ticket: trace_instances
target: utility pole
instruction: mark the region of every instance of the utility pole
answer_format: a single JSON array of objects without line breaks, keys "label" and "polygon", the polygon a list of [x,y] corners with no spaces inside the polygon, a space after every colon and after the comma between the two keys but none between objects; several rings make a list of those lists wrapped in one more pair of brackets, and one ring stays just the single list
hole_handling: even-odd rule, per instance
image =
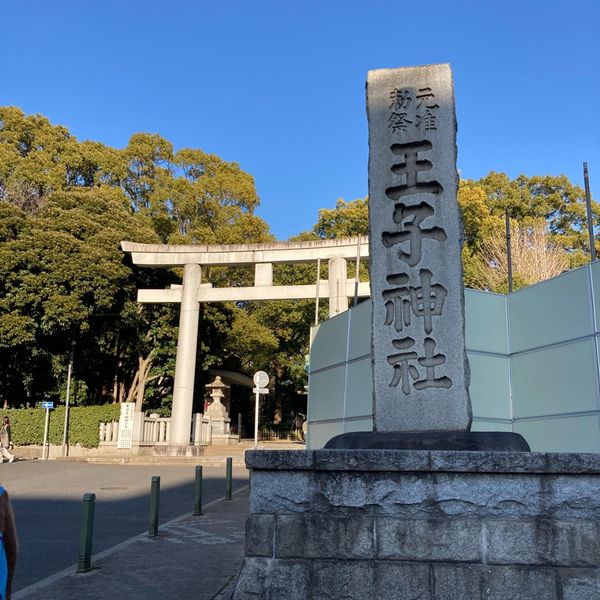
[{"label": "utility pole", "polygon": [[68,368],[65,407],[65,415],[62,448],[62,456],[65,457],[68,455],[68,451],[67,440],[68,434],[69,412],[70,387],[73,368],[74,352],[76,341],[73,339],[71,343],[71,348]]},{"label": "utility pole", "polygon": [[595,239],[593,225],[593,219],[591,203],[591,198],[587,162],[583,163],[584,180],[586,201],[587,219],[588,230],[590,249],[592,263],[596,259]]},{"label": "utility pole", "polygon": [[505,212],[506,240],[507,256],[508,278],[508,292],[512,294],[513,288],[512,266],[511,243],[511,231],[509,213],[507,209]]}]

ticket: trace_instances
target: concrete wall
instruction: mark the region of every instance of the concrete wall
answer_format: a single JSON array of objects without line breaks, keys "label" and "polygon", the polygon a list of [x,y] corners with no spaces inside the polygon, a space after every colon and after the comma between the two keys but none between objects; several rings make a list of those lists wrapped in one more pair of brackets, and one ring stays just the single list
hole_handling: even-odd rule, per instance
[{"label": "concrete wall", "polygon": [[[470,390],[473,408],[473,429],[514,431],[524,435],[535,451],[600,452],[600,372],[598,346],[600,315],[600,261],[506,296],[471,290],[465,290],[466,342],[471,371]],[[312,330],[309,376],[308,443],[311,448],[321,448],[332,436],[345,432],[372,429],[371,405],[372,395],[370,340],[371,302],[367,301],[354,308],[320,324]]]}]

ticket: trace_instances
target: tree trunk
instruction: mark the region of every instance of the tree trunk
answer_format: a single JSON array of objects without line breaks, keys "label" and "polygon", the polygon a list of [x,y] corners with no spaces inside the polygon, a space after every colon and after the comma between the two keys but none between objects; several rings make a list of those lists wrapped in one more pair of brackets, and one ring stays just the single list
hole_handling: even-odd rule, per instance
[{"label": "tree trunk", "polygon": [[141,412],[142,410],[145,388],[149,380],[153,379],[155,378],[149,378],[149,374],[152,362],[153,351],[151,351],[149,355],[145,358],[139,354],[138,359],[138,369],[135,375],[128,393],[126,401],[129,402],[135,402],[135,412]]},{"label": "tree trunk", "polygon": [[279,384],[286,371],[279,365],[274,365],[275,374],[274,391],[274,400],[273,423],[277,425],[281,424],[283,420],[283,407],[282,400],[279,388]]},{"label": "tree trunk", "polygon": [[142,412],[143,401],[146,381],[149,369],[151,359],[149,356],[146,362],[140,355],[139,360],[139,375],[137,388],[136,395],[136,399],[135,412]]}]

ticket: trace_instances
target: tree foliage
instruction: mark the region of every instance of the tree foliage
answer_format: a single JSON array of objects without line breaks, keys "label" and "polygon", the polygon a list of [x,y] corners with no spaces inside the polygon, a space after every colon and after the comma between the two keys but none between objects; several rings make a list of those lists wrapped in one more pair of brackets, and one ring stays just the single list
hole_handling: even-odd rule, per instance
[{"label": "tree foliage", "polygon": [[[0,374],[0,399],[11,406],[61,395],[72,339],[76,342],[75,365],[78,378],[89,391],[86,402],[133,399],[155,408],[167,402],[172,392],[178,309],[172,306],[138,306],[135,301],[136,288],[165,287],[180,280],[180,271],[137,269],[118,247],[121,240],[157,243],[232,243],[272,241],[266,222],[252,214],[259,202],[252,177],[235,164],[198,149],[187,148],[174,152],[171,142],[154,133],[135,133],[121,151],[96,142],[79,142],[66,128],[52,125],[43,115],[26,115],[14,107],[0,108],[0,360],[5,367]],[[222,357],[233,369],[250,360],[248,354],[266,355],[276,344],[276,335],[246,312],[234,305],[220,305],[203,310],[208,337],[203,338],[200,364],[217,365]],[[239,285],[250,280],[250,271],[214,268],[203,273],[203,280],[220,285]]]},{"label": "tree foliage", "polygon": [[[507,290],[505,227],[505,216],[507,212],[516,231],[515,243],[519,245],[516,252],[529,247],[531,251],[516,257],[513,267],[515,289],[552,276],[567,268],[574,268],[589,260],[589,245],[584,194],[581,188],[572,184],[565,176],[520,176],[512,180],[506,174],[492,172],[480,180],[461,180],[458,192],[458,201],[461,209],[464,231],[463,264],[465,285],[472,288],[487,289],[500,292]],[[321,210],[313,233],[323,238],[368,234],[368,199],[347,202],[340,198],[334,209]],[[600,205],[593,201],[594,228],[600,226]]]},{"label": "tree foliage", "polygon": [[348,202],[341,198],[337,200],[335,209],[320,209],[318,221],[312,230],[321,238],[326,239],[342,237],[350,237],[358,235],[366,235],[368,231],[368,199],[358,199]]},{"label": "tree foliage", "polygon": [[[530,262],[526,268],[524,262],[515,261],[513,267],[515,289],[551,276],[564,267],[566,260],[566,268],[574,268],[589,260],[589,245],[584,193],[580,187],[574,185],[564,176],[541,176],[527,177],[522,175],[511,181],[506,174],[492,172],[478,181],[467,180],[460,183],[458,199],[462,211],[465,233],[465,244],[463,250],[463,261],[466,286],[502,291],[507,289],[507,277],[505,273],[503,281],[498,281],[498,260],[506,260],[506,243],[501,239],[505,232],[505,216],[507,212],[514,227],[518,228],[516,243],[539,245],[542,240],[540,228],[547,230],[548,235],[543,237],[547,255],[557,259],[557,268],[550,269],[540,260],[537,273]],[[600,205],[593,201],[592,205],[595,228],[600,223]],[[563,256],[558,261],[561,251]]]},{"label": "tree foliage", "polygon": [[[554,241],[544,221],[539,221],[529,226],[520,225],[516,222],[511,223],[511,265],[514,290],[558,275],[569,268],[569,259],[567,253]],[[481,260],[473,264],[472,278],[481,288],[503,293],[508,293],[508,258],[505,232],[498,228],[484,240],[481,247]]]},{"label": "tree foliage", "polygon": [[[54,192],[45,198],[40,210],[31,215],[22,215],[21,223],[11,237],[0,242],[0,356],[3,363],[13,365],[0,378],[4,398],[14,405],[25,397],[39,399],[49,394],[55,395],[63,375],[72,340],[78,343],[78,369],[87,372],[87,383],[97,397],[102,396],[106,385],[101,367],[110,354],[116,332],[126,324],[134,308],[133,301],[138,280],[131,267],[126,264],[118,243],[123,237],[143,241],[156,241],[156,235],[146,223],[128,209],[121,190],[115,189],[82,188],[75,190]],[[14,212],[23,210],[9,205],[3,207]]]}]

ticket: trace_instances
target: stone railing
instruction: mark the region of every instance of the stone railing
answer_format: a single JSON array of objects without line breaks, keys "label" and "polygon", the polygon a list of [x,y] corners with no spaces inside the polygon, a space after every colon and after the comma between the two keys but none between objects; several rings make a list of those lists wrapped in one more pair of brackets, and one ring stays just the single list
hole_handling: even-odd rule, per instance
[{"label": "stone railing", "polygon": [[259,429],[259,440],[273,440],[277,439],[282,440],[302,440],[302,437],[298,434],[296,430],[291,428],[289,429]]},{"label": "stone railing", "polygon": [[168,444],[170,436],[171,420],[170,418],[160,417],[154,413],[149,416],[144,418],[142,432],[140,443],[149,443],[153,445],[158,444]]},{"label": "stone railing", "polygon": [[101,422],[99,426],[99,440],[101,445],[108,444],[116,444],[118,439],[118,431],[119,421],[110,421],[108,422]]},{"label": "stone railing", "polygon": [[212,429],[210,417],[204,415],[200,413],[195,413],[192,418],[192,442],[196,445],[210,445],[212,442]]},{"label": "stone railing", "polygon": [[[148,447],[168,445],[170,440],[171,418],[159,417],[156,413],[146,416],[141,413],[136,413],[134,419],[134,426],[133,443],[134,447]],[[205,417],[201,413],[193,414],[191,427],[190,442],[194,445],[210,445],[212,436],[211,417]],[[101,422],[99,428],[99,446],[117,446],[119,421]]]}]

